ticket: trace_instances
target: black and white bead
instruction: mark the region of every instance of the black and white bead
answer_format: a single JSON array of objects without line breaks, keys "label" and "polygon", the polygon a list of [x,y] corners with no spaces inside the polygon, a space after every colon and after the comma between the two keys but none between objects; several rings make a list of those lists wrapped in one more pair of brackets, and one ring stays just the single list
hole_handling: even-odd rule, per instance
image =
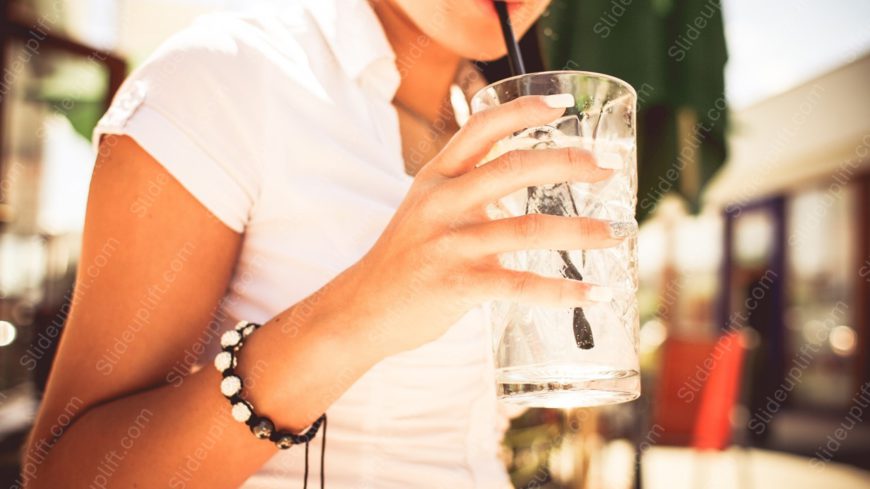
[{"label": "black and white bead", "polygon": [[258,326],[258,325],[254,323],[250,323],[246,321],[239,321],[234,328],[235,330],[240,332],[244,338],[248,337]]},{"label": "black and white bead", "polygon": [[271,437],[273,432],[275,428],[273,423],[270,419],[263,417],[259,417],[256,422],[251,428],[252,433],[258,438],[263,439],[267,439]]},{"label": "black and white bead", "polygon": [[242,387],[242,382],[239,376],[233,375],[228,375],[222,379],[220,388],[223,395],[229,398],[241,393]]},{"label": "black and white bead", "polygon": [[281,449],[288,449],[294,444],[295,444],[293,435],[285,434],[277,437],[275,444]]},{"label": "black and white bead", "polygon": [[253,415],[253,409],[250,404],[246,401],[242,400],[238,400],[232,404],[231,412],[232,416],[235,420],[239,422],[246,423]]},{"label": "black and white bead", "polygon": [[223,372],[229,369],[234,369],[237,365],[237,360],[234,354],[230,351],[222,351],[215,356],[214,363],[215,367],[219,372]]},{"label": "black and white bead", "polygon": [[240,348],[242,340],[242,335],[239,331],[235,330],[227,330],[221,337],[221,345],[223,349],[231,349]]}]

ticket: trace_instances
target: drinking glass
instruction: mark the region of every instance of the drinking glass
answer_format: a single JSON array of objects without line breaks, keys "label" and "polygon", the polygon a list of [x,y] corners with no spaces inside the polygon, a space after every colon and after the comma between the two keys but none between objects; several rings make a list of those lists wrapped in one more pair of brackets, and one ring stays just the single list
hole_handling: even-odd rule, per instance
[{"label": "drinking glass", "polygon": [[559,118],[546,126],[529,127],[498,142],[484,159],[483,164],[509,151],[577,146],[591,153],[600,165],[615,170],[609,179],[596,183],[564,182],[518,190],[488,206],[487,213],[493,219],[536,213],[587,217],[609,221],[629,236],[618,245],[608,248],[584,250],[528,250],[500,254],[499,260],[507,268],[578,280],[608,288],[612,292],[613,300],[569,308],[542,307],[503,301],[492,302],[493,344],[498,396],[501,400],[518,405],[545,407],[577,407],[617,403],[636,399],[640,394],[638,347],[637,266],[637,224],[635,217],[637,186],[636,149],[636,92],[628,83],[610,76],[582,71],[553,71],[516,76],[488,85],[473,96],[471,107],[475,113],[526,95],[572,94],[576,103]]}]

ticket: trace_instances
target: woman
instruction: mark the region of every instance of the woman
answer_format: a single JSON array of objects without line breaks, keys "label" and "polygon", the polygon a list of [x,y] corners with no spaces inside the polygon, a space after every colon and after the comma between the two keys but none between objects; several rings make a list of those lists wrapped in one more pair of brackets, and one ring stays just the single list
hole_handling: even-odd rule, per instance
[{"label": "woman", "polygon": [[[233,418],[221,388],[221,374],[211,366],[222,333],[241,319],[263,324],[246,339],[235,370],[244,381],[244,398],[278,428],[299,433],[328,411],[327,479],[329,487],[501,487],[510,485],[497,451],[506,420],[497,408],[484,302],[499,299],[568,307],[607,297],[601,291],[583,283],[501,269],[497,253],[521,248],[590,248],[616,245],[606,222],[580,218],[535,216],[490,221],[484,211],[485,204],[522,187],[568,180],[597,181],[611,175],[579,150],[518,151],[476,168],[493,143],[519,129],[552,121],[572,102],[563,96],[527,97],[471,117],[461,130],[441,117],[450,111],[451,88],[469,67],[467,59],[491,60],[504,54],[495,9],[485,0],[337,0],[296,3],[276,13],[210,15],[174,36],[130,76],[93,135],[100,152],[91,183],[75,298],[24,461],[27,487],[288,487],[301,485],[306,447],[281,450]],[[546,0],[511,3],[514,28],[522,35],[546,7]],[[321,435],[311,448],[320,451]]]}]

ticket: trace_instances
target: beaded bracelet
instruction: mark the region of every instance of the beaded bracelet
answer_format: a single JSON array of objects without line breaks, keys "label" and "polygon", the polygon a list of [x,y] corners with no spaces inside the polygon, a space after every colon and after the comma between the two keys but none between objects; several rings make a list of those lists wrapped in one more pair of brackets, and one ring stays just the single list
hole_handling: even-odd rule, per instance
[{"label": "beaded bracelet", "polygon": [[222,394],[230,400],[232,417],[237,421],[245,423],[257,438],[270,440],[281,449],[287,449],[295,444],[308,443],[317,433],[320,427],[326,421],[326,413],[322,414],[317,420],[299,434],[295,434],[289,431],[276,429],[273,422],[267,417],[255,414],[252,404],[240,396],[243,389],[243,381],[234,371],[237,364],[238,355],[246,338],[262,325],[242,320],[231,330],[225,332],[221,337],[221,343],[222,351],[215,356],[214,363],[216,368],[223,376],[220,387]]}]

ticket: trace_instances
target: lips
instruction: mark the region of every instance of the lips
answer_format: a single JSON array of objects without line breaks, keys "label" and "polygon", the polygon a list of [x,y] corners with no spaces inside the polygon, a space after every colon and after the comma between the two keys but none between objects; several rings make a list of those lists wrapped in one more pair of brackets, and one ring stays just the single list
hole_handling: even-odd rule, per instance
[{"label": "lips", "polygon": [[[481,9],[487,14],[497,18],[497,13],[494,5],[493,0],[476,0],[476,2]],[[497,0],[508,4],[508,12],[511,13],[522,7],[523,0]]]}]

